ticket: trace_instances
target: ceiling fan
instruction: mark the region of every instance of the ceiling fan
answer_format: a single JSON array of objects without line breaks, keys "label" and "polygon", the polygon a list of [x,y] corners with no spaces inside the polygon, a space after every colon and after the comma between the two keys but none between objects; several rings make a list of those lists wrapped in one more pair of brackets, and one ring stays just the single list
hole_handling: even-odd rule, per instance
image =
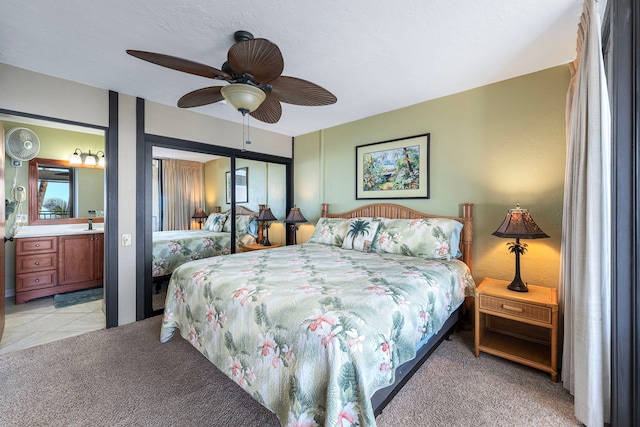
[{"label": "ceiling fan", "polygon": [[207,65],[181,58],[157,53],[135,50],[126,50],[128,54],[143,60],[168,68],[213,79],[226,81],[229,85],[208,87],[196,90],[186,94],[179,99],[177,105],[182,108],[188,108],[206,105],[226,99],[229,104],[244,115],[248,113],[256,119],[268,123],[277,123],[282,113],[281,102],[305,106],[319,106],[334,104],[338,99],[324,88],[305,80],[281,75],[284,68],[284,61],[280,50],[277,45],[264,38],[254,38],[252,34],[246,31],[236,31],[234,35],[236,43],[229,48],[227,60],[222,66],[220,70]]}]

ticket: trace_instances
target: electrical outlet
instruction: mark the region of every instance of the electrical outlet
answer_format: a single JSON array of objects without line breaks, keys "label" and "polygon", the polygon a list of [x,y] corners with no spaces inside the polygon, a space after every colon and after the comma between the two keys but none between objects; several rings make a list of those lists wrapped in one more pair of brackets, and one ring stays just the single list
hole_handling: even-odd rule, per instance
[{"label": "electrical outlet", "polygon": [[16,217],[16,222],[22,223],[26,223],[27,221],[27,214],[17,214]]},{"label": "electrical outlet", "polygon": [[130,246],[132,243],[132,235],[130,234],[122,234],[121,238],[121,242],[122,246]]}]

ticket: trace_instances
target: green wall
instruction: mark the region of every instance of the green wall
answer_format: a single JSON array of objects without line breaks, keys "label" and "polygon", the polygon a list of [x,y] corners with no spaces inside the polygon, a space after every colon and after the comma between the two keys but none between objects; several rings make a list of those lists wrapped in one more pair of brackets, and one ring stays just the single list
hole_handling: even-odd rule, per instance
[{"label": "green wall", "polygon": [[[506,245],[509,240],[491,236],[504,219],[507,210],[514,207],[516,202],[529,211],[536,222],[552,238],[526,241],[530,249],[521,259],[521,275],[524,281],[556,288],[558,280],[565,156],[565,101],[569,80],[568,65],[546,70],[304,135],[295,138],[294,158],[295,201],[312,225],[319,219],[321,202],[329,203],[331,212],[342,212],[370,203],[390,202],[402,204],[417,210],[444,215],[461,215],[460,204],[466,202],[475,203],[473,275],[478,284],[485,277],[512,280],[514,273],[514,256],[508,252]],[[415,135],[431,133],[430,165],[431,199],[381,200],[355,200],[355,146]],[[298,241],[306,241],[314,229],[309,225],[300,229]]]}]

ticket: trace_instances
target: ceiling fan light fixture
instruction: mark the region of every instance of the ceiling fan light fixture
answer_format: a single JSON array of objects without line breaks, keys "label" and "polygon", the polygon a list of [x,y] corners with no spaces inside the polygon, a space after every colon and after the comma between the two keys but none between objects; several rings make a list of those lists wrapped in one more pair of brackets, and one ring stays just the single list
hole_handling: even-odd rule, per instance
[{"label": "ceiling fan light fixture", "polygon": [[234,109],[241,111],[243,115],[248,112],[252,112],[258,108],[266,98],[266,93],[258,87],[243,83],[234,83],[221,88],[221,94]]}]

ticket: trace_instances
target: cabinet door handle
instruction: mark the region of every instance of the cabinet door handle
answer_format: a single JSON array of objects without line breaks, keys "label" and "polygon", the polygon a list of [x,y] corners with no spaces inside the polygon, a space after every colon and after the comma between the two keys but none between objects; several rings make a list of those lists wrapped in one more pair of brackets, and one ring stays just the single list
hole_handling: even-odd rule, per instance
[{"label": "cabinet door handle", "polygon": [[510,311],[521,313],[524,311],[522,308],[512,306],[504,304],[502,306],[503,309]]},{"label": "cabinet door handle", "polygon": [[34,263],[35,265],[39,265],[40,264],[39,261],[35,261]]},{"label": "cabinet door handle", "polygon": [[35,247],[40,247],[40,244],[35,244]]},{"label": "cabinet door handle", "polygon": [[35,283],[39,283],[40,280],[39,279],[35,279],[34,281]]}]

